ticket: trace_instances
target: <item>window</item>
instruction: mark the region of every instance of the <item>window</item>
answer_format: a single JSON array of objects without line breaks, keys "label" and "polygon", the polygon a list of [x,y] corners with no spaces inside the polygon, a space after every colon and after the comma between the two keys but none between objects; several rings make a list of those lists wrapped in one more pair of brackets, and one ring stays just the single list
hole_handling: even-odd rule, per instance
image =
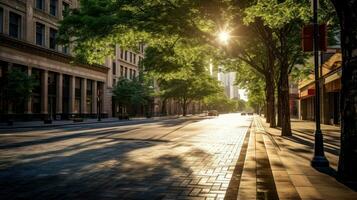
[{"label": "window", "polygon": [[12,12],[10,12],[9,17],[10,18],[9,23],[9,34],[11,37],[20,38],[21,30],[21,16]]},{"label": "window", "polygon": [[112,68],[113,72],[113,75],[116,75],[116,64],[117,63],[113,62],[113,70]]},{"label": "window", "polygon": [[133,76],[135,79],[136,75],[136,70],[133,70]]},{"label": "window", "polygon": [[136,54],[134,54],[134,64],[136,64]]},{"label": "window", "polygon": [[69,7],[70,8],[69,6],[70,5],[64,2],[62,4],[62,16],[66,16],[69,11]]},{"label": "window", "polygon": [[113,87],[117,86],[116,85],[116,79],[113,79]]},{"label": "window", "polygon": [[45,8],[44,4],[44,0],[36,0],[36,8],[42,10],[44,10],[44,6]]},{"label": "window", "polygon": [[36,22],[36,44],[39,45],[43,46],[44,45],[45,31],[45,25],[44,25],[40,23]]},{"label": "window", "polygon": [[56,41],[57,31],[57,30],[50,28],[50,32],[49,45],[51,49],[57,49]]},{"label": "window", "polygon": [[50,14],[54,16],[57,16],[57,8],[58,0],[50,0]]},{"label": "window", "polygon": [[121,48],[120,53],[120,58],[123,59],[123,52],[124,52]]},{"label": "window", "polygon": [[3,10],[4,9],[0,7],[0,32],[3,33],[3,29],[4,19],[3,12],[4,14]]},{"label": "window", "polygon": [[130,52],[130,62],[132,62],[132,52]]},{"label": "window", "polygon": [[129,72],[130,79],[134,78],[132,77],[133,73],[132,71],[134,70],[130,69],[130,74]]},{"label": "window", "polygon": [[125,67],[125,75],[124,73],[125,77],[125,78],[129,77],[127,76],[128,74],[128,69],[129,68]]},{"label": "window", "polygon": [[125,51],[125,60],[127,60],[127,53],[129,52]]},{"label": "window", "polygon": [[124,67],[122,66],[120,66],[120,76],[123,77],[124,73]]}]

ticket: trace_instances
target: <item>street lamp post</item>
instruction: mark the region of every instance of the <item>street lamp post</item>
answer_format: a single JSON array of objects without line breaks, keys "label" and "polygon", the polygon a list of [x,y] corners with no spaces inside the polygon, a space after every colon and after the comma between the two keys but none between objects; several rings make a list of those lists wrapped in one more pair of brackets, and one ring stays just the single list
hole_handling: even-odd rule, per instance
[{"label": "street lamp post", "polygon": [[310,164],[314,167],[328,167],[329,163],[324,154],[323,137],[320,125],[320,90],[319,67],[319,26],[318,22],[317,13],[318,0],[313,0],[313,36],[314,46],[313,44],[314,50],[314,62],[315,84],[315,120],[316,124],[315,137],[314,156]]}]

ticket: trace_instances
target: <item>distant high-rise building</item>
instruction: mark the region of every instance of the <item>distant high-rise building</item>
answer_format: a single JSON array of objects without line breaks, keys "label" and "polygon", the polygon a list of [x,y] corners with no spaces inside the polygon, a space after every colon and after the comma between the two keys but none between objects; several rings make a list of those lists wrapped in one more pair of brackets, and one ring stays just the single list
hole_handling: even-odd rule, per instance
[{"label": "distant high-rise building", "polygon": [[[145,45],[143,44],[138,44],[138,49],[137,51],[121,48],[119,45],[115,45],[115,55],[113,58],[107,57],[105,65],[110,69],[107,75],[108,85],[108,93],[106,94],[108,98],[112,98],[113,94],[112,95],[112,90],[120,78],[125,78],[131,80],[135,78],[139,75],[139,67],[140,63],[144,57]],[[107,104],[108,109],[112,109],[112,115],[114,116],[121,111],[119,111],[119,106],[113,100],[111,104]]]},{"label": "distant high-rise building", "polygon": [[225,94],[231,99],[240,99],[239,90],[239,88],[235,85],[236,73],[237,72],[223,72],[222,67],[219,67],[218,74],[218,79],[222,84],[225,90]]}]

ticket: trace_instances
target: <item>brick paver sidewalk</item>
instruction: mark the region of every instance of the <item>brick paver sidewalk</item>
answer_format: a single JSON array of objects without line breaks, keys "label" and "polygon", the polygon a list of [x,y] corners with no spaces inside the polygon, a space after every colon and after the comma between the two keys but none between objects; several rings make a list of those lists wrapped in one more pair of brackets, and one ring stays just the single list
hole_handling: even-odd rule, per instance
[{"label": "brick paver sidewalk", "polygon": [[[333,172],[337,169],[338,156],[339,150],[339,140],[340,136],[339,127],[322,125],[322,130],[324,135],[325,149],[326,156],[330,162],[331,169],[329,170],[332,174],[329,175],[318,171],[310,166],[310,162],[313,155],[314,135],[313,137],[314,127],[314,123],[305,121],[293,120],[292,122],[293,136],[285,137],[280,136],[280,129],[269,128],[268,124],[264,123],[264,119],[256,117],[253,125],[252,132],[249,144],[247,156],[243,171],[241,187],[240,187],[238,199],[263,199],[266,197],[269,199],[301,199],[306,200],[315,199],[332,200],[357,199],[357,193],[336,180],[333,176]],[[252,180],[252,176],[256,175],[256,181],[245,181],[244,177],[246,172]],[[270,169],[262,170],[260,166],[267,166],[267,158],[270,165]],[[251,193],[256,189],[256,197],[253,195],[245,195]],[[273,196],[275,191],[278,197]],[[272,179],[276,183],[272,184]],[[254,152],[256,156],[254,160]],[[254,164],[247,164],[250,162]]]}]

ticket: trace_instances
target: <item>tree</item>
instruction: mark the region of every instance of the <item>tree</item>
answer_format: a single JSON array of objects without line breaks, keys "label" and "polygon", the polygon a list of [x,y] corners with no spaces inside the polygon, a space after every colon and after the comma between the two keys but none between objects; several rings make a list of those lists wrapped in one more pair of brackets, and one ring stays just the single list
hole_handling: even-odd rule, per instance
[{"label": "tree", "polygon": [[18,69],[14,68],[12,68],[6,75],[3,83],[3,88],[0,95],[4,97],[4,99],[9,103],[6,105],[9,105],[8,111],[12,113],[12,108],[16,106],[20,106],[31,96],[33,88],[38,84],[37,82],[34,78],[30,76],[26,73]]},{"label": "tree", "polygon": [[162,97],[166,99],[168,98],[172,98],[178,101],[183,111],[183,116],[186,116],[187,112],[187,106],[193,101],[197,101],[201,100],[205,97],[209,96],[218,92],[220,88],[218,82],[209,76],[202,74],[201,75],[195,76],[185,79],[180,79],[176,78],[167,80],[160,80],[159,83],[160,89],[162,93]]},{"label": "tree", "polygon": [[[241,11],[258,2],[245,0],[237,1],[209,0],[189,0],[175,1],[159,0],[155,1],[135,0],[81,0],[81,10],[73,10],[67,18],[61,23],[60,34],[60,41],[74,44],[77,54],[92,61],[101,59],[92,59],[109,52],[112,44],[118,43],[122,45],[143,40],[137,38],[142,38],[150,44],[177,36],[188,38],[205,43],[215,41],[211,38],[218,32],[220,26],[224,27],[227,22],[237,21],[232,25],[239,28],[240,35],[255,36],[261,37],[261,43],[269,42],[273,37],[271,31],[260,19],[252,23],[257,26],[242,27],[240,22],[243,16]],[[357,125],[355,121],[357,114],[356,98],[357,92],[356,76],[357,64],[356,58],[357,40],[355,36],[357,31],[356,0],[331,0],[337,12],[341,29],[341,37],[343,60],[343,67],[341,99],[342,123],[341,155],[339,165],[339,172],[341,176],[352,180],[357,180],[357,172],[353,169],[357,159],[356,139]],[[262,48],[257,44],[254,49],[265,50],[261,56],[257,54],[246,54],[245,48],[237,45],[242,51],[234,56],[243,60],[256,69],[260,73],[266,76],[266,89],[268,113],[275,113],[274,99],[271,95],[275,93],[271,78],[275,76],[274,66],[276,65],[274,50],[266,45]],[[265,16],[278,23],[283,22],[297,15],[281,10],[279,18],[270,14]],[[275,120],[275,115],[266,119]],[[273,5],[278,1],[270,0]],[[251,30],[247,35],[246,28]],[[289,0],[288,2],[303,2]],[[152,41],[146,40],[148,37]]]},{"label": "tree", "polygon": [[305,1],[287,0],[282,1],[272,0],[262,0],[245,10],[247,14],[245,19],[246,23],[251,23],[259,19],[263,21],[265,25],[271,28],[273,36],[272,40],[268,40],[267,43],[276,57],[278,62],[277,65],[277,71],[278,73],[276,82],[278,87],[278,126],[282,126],[282,135],[287,136],[291,135],[290,115],[289,98],[289,75],[295,65],[303,63],[305,56],[300,47],[300,28],[310,17],[310,9],[308,5]]},{"label": "tree", "polygon": [[96,62],[101,63],[107,55],[113,55],[113,44],[118,44],[124,47],[128,47],[132,49],[137,49],[137,42],[144,42],[151,46],[162,43],[178,36],[184,39],[188,39],[204,42],[212,38],[212,33],[216,32],[213,19],[217,20],[228,4],[220,0],[172,1],[163,0],[153,1],[139,0],[135,1],[125,0],[82,0],[80,8],[71,10],[61,23],[59,34],[58,42],[73,45],[76,56],[91,63]]},{"label": "tree", "polygon": [[[274,96],[275,92],[274,77],[275,72],[274,70],[276,59],[268,45],[262,45],[266,41],[271,40],[272,36],[270,28],[261,23],[254,23],[255,26],[249,27],[244,27],[242,21],[244,16],[241,15],[242,11],[251,4],[249,1],[241,1],[203,0],[191,1],[187,0],[181,1],[171,1],[161,0],[148,3],[144,0],[134,1],[118,1],[106,0],[102,1],[94,0],[84,0],[81,3],[81,10],[73,10],[61,23],[59,40],[63,43],[71,43],[75,46],[75,51],[80,58],[85,57],[89,62],[100,61],[103,56],[111,52],[113,49],[110,44],[117,43],[124,46],[138,42],[137,37],[142,38],[138,41],[144,41],[151,46],[155,46],[178,37],[183,43],[190,44],[209,44],[217,47],[216,37],[218,32],[228,24],[234,27],[240,27],[239,33],[241,43],[248,44],[252,40],[256,41],[250,50],[255,53],[247,51],[244,45],[236,43],[233,52],[234,57],[244,60],[258,71],[266,76],[266,85],[267,107],[269,110],[267,120],[275,128],[275,104]],[[248,42],[243,42],[249,38]]]},{"label": "tree", "polygon": [[[222,113],[232,112],[237,110],[238,104],[241,101],[233,100],[229,99],[223,91],[224,90],[222,90],[217,93],[206,97],[205,97],[203,101],[205,107],[209,110],[216,110]],[[242,103],[240,106],[243,107]]]},{"label": "tree", "polygon": [[250,86],[248,90],[248,105],[255,110],[255,112],[259,114],[259,116],[262,112],[263,107],[264,109],[265,99],[264,87],[264,83],[262,80],[258,80],[256,83],[256,84]]},{"label": "tree", "polygon": [[357,122],[356,124],[357,116],[357,53],[356,55],[357,47],[357,40],[356,36],[357,30],[357,2],[353,0],[331,0],[336,10],[340,25],[341,31],[342,63],[342,74],[341,85],[342,85],[341,94],[341,147],[338,172],[340,178],[349,181],[357,181],[357,173],[356,169],[357,161]]},{"label": "tree", "polygon": [[[247,102],[241,99],[237,99],[236,102],[237,102],[236,111],[244,111],[247,107]],[[235,100],[234,98],[233,100]]]},{"label": "tree", "polygon": [[247,104],[252,108],[254,109],[256,113],[261,114],[261,111],[264,106],[266,102],[265,94],[265,87],[266,89],[264,77],[261,74],[254,71],[254,68],[249,67],[246,63],[236,63],[237,65],[233,67],[238,71],[239,71],[236,75],[236,81],[235,83],[241,88],[246,90],[248,95],[248,100]]},{"label": "tree", "polygon": [[119,105],[121,114],[125,113],[128,106],[143,106],[147,105],[153,93],[152,88],[146,84],[138,78],[135,78],[131,80],[124,78],[120,78],[117,83],[113,89],[114,98],[115,100]]}]

